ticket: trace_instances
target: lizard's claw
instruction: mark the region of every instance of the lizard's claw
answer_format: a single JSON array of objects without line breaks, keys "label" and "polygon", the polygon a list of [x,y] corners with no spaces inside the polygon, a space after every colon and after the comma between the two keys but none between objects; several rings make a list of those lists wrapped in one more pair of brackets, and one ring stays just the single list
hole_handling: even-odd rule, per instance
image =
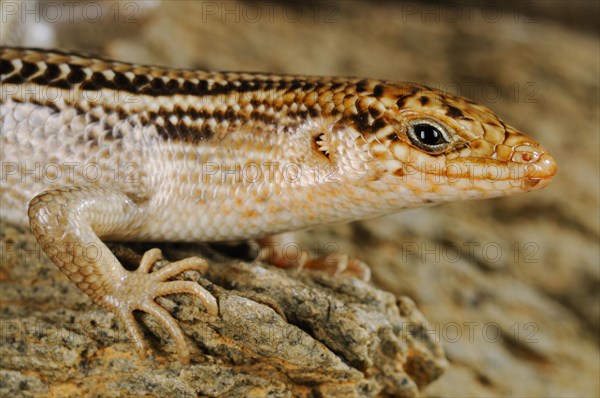
[{"label": "lizard's claw", "polygon": [[337,255],[329,257],[323,257],[312,260],[308,260],[301,266],[304,268],[324,271],[334,276],[342,275],[354,277],[366,282],[370,281],[371,275],[371,269],[367,264],[360,260],[347,256],[349,255]]},{"label": "lizard's claw", "polygon": [[125,327],[127,333],[134,343],[141,356],[145,357],[145,348],[144,341],[138,325],[133,315],[133,310],[140,310],[156,317],[173,338],[182,362],[189,363],[190,357],[189,348],[184,335],[177,321],[168,311],[154,301],[158,297],[171,294],[188,293],[197,296],[202,300],[207,311],[212,315],[218,314],[218,306],[215,297],[196,282],[188,281],[168,281],[168,279],[188,270],[205,271],[208,265],[205,260],[195,257],[185,259],[171,263],[153,273],[149,271],[158,260],[163,259],[160,249],[151,249],[145,253],[137,270],[126,274],[115,293],[107,295],[104,301],[105,306],[114,312]]}]

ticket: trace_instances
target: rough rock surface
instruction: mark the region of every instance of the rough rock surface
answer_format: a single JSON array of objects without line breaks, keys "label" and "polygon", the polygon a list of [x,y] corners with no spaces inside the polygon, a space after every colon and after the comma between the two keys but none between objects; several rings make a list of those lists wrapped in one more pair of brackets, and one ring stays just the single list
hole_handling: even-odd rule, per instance
[{"label": "rough rock surface", "polygon": [[[506,121],[540,140],[558,160],[559,173],[549,188],[527,195],[473,203],[460,203],[409,212],[375,220],[299,233],[297,240],[307,248],[334,248],[367,262],[372,268],[374,286],[413,299],[430,323],[424,334],[443,344],[450,366],[423,394],[434,396],[599,396],[600,268],[599,146],[600,140],[598,2],[583,1],[561,2],[453,2],[449,7],[438,3],[346,2],[308,3],[299,13],[278,5],[271,14],[264,4],[258,20],[247,3],[191,2],[163,2],[156,10],[144,9],[131,24],[113,24],[105,42],[95,23],[95,34],[75,34],[81,27],[74,23],[57,26],[59,47],[101,51],[116,58],[141,62],[225,70],[258,70],[295,73],[356,75],[421,82],[452,92],[464,94],[495,109]],[[214,395],[235,396],[234,386],[243,385],[264,354],[229,368],[207,361],[184,371],[175,371],[157,357],[156,361],[172,371],[158,369],[136,386],[122,374],[142,372],[121,335],[116,346],[114,322],[82,295],[64,300],[64,290],[75,289],[48,268],[25,267],[24,277],[15,278],[16,262],[2,268],[2,323],[42,318],[50,331],[72,329],[70,319],[104,320],[95,326],[79,326],[99,342],[94,358],[109,356],[111,360],[77,362],[78,352],[86,350],[82,333],[69,332],[69,344],[55,344],[52,360],[24,350],[25,346],[17,345],[10,364],[3,363],[0,387],[57,395],[114,388],[121,383],[134,395],[164,395],[171,386],[195,392],[217,379],[229,384],[231,390],[212,384]],[[290,379],[258,379],[256,391],[285,396]],[[264,303],[251,299],[277,314],[280,302]],[[280,374],[281,369],[268,362],[267,373]],[[252,272],[232,264],[227,272]],[[30,241],[30,236],[11,236],[13,242]],[[45,369],[44,379],[30,369]],[[319,394],[335,396],[334,390],[321,390]],[[19,286],[8,298],[9,284]],[[345,382],[328,386],[338,388],[353,384]],[[358,362],[347,363],[349,375]],[[248,298],[252,289],[235,295]],[[22,259],[25,265],[41,261]],[[23,305],[29,312],[15,313]],[[117,39],[120,28],[127,35]],[[81,41],[93,36],[93,43]],[[14,348],[3,340],[1,346]]]},{"label": "rough rock surface", "polygon": [[[151,394],[158,396],[183,397],[205,396],[216,397],[253,396],[258,397],[322,396],[373,397],[381,394],[403,397],[417,396],[420,389],[441,375],[447,363],[440,345],[427,330],[431,328],[409,298],[393,296],[353,277],[336,277],[320,272],[284,271],[264,264],[233,261],[212,265],[202,279],[195,271],[187,273],[215,295],[219,304],[219,316],[211,316],[204,312],[200,300],[187,295],[175,295],[158,300],[179,319],[187,336],[193,341],[192,366],[180,365],[166,334],[152,317],[142,314],[138,317],[146,326],[156,354],[149,362],[139,359],[113,316],[95,305],[62,275],[40,252],[30,234],[20,235],[16,229],[3,224],[2,301],[2,343],[0,347],[0,364],[3,374],[0,390],[1,395],[120,396]],[[27,251],[18,249],[31,248],[26,262],[18,255]]]}]

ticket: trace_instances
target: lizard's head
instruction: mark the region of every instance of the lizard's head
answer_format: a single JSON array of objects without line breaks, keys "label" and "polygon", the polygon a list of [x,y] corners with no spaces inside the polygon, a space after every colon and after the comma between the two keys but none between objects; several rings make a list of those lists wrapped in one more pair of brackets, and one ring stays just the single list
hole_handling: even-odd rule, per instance
[{"label": "lizard's head", "polygon": [[539,143],[502,122],[492,111],[471,101],[419,85],[406,85],[381,84],[373,86],[373,95],[357,101],[356,106],[358,113],[357,122],[359,131],[366,131],[362,138],[381,181],[397,182],[414,194],[414,198],[433,203],[461,199],[495,197],[538,189],[546,186],[558,170],[555,161]]}]

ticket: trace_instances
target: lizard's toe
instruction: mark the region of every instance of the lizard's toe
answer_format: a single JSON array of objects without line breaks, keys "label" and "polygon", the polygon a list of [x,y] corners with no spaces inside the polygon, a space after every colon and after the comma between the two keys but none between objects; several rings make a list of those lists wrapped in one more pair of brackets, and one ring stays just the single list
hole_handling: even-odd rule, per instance
[{"label": "lizard's toe", "polygon": [[150,272],[152,265],[163,257],[159,249],[152,249],[145,253],[137,270],[124,275],[117,289],[103,300],[103,305],[117,315],[119,319],[123,324],[128,335],[132,340],[141,356],[145,357],[145,348],[143,336],[133,315],[133,311],[137,310],[145,312],[155,317],[171,336],[176,345],[178,354],[183,362],[189,362],[189,349],[183,332],[177,320],[164,308],[155,301],[156,298],[167,295],[184,293],[193,295],[201,299],[208,313],[212,315],[218,315],[218,306],[216,298],[195,281],[167,280],[188,270],[204,271],[208,265],[205,260],[194,257],[171,263],[156,271]]}]

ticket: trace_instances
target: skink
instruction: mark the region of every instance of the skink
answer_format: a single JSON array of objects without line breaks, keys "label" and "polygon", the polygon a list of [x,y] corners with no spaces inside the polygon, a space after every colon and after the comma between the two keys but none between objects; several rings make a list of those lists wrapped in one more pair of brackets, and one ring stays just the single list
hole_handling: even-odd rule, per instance
[{"label": "skink", "polygon": [[492,111],[471,101],[420,85],[370,79],[241,73],[220,73],[136,65],[50,50],[0,48],[0,158],[2,165],[0,180],[2,217],[12,223],[30,226],[42,249],[64,274],[96,302],[117,315],[142,356],[145,352],[143,338],[131,312],[140,310],[156,316],[173,337],[181,360],[189,362],[189,349],[179,324],[154,298],[172,293],[189,293],[201,298],[208,312],[218,315],[218,304],[213,295],[195,282],[168,280],[186,270],[204,270],[208,264],[199,258],[184,259],[151,273],[152,265],[162,257],[157,249],[146,252],[137,271],[126,270],[102,241],[225,241],[255,238],[327,224],[351,221],[449,201],[495,197],[544,188],[558,170],[554,159],[540,144],[500,120]]}]

